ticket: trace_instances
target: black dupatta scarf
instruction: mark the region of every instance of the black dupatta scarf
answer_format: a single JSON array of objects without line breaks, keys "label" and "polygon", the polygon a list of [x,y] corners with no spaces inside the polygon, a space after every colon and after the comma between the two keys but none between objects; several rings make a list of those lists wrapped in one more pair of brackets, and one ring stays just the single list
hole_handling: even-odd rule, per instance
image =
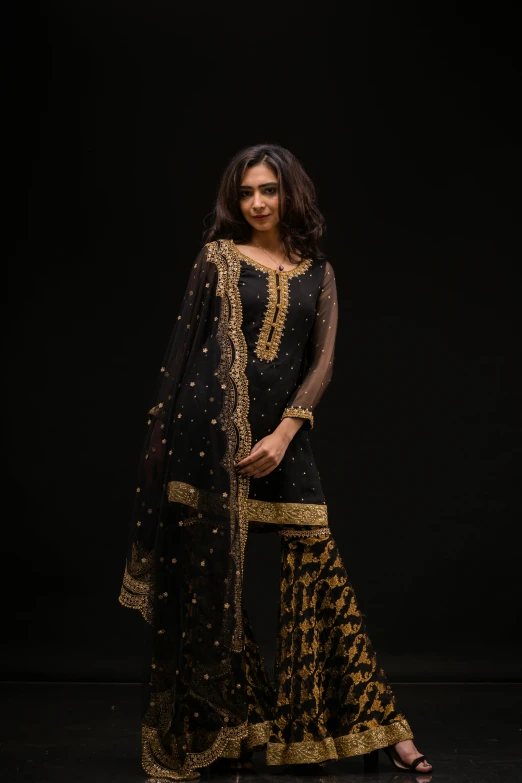
[{"label": "black dupatta scarf", "polygon": [[212,762],[230,741],[247,735],[246,701],[241,693],[246,686],[243,658],[242,582],[247,529],[246,506],[250,478],[237,475],[234,464],[250,453],[251,435],[248,420],[248,389],[245,372],[247,351],[242,329],[242,311],[238,285],[241,264],[228,243],[216,241],[203,246],[192,268],[178,318],[169,343],[148,424],[148,429],[138,472],[138,484],[120,603],[139,610],[153,629],[153,651],[150,704],[142,724],[143,769],[149,774],[175,779],[197,779],[197,769]]}]

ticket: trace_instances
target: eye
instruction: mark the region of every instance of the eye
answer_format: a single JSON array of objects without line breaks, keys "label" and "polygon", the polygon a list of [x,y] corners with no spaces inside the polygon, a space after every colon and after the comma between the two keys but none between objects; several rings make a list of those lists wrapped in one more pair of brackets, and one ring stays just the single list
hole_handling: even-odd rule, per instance
[{"label": "eye", "polygon": [[249,192],[245,191],[241,191],[239,195],[240,199],[243,199],[251,195]]},{"label": "eye", "polygon": [[272,187],[265,189],[265,193],[269,194],[270,195],[275,195],[277,192],[277,188],[273,187]]}]

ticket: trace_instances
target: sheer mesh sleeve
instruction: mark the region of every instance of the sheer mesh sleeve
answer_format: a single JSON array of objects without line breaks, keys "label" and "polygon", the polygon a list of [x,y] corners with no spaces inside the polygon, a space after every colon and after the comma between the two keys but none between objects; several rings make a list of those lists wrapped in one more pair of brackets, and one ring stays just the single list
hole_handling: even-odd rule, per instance
[{"label": "sheer mesh sleeve", "polygon": [[327,261],[321,291],[318,298],[315,320],[307,351],[307,371],[301,383],[295,390],[289,399],[281,418],[294,417],[306,419],[301,427],[309,429],[313,426],[313,413],[332,377],[335,342],[338,318],[337,293],[334,271],[331,264]]}]

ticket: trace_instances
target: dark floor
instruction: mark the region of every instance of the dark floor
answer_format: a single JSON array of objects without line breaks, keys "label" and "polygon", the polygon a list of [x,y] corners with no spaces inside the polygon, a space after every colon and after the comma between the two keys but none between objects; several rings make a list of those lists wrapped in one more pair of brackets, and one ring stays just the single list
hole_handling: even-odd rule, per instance
[{"label": "dark floor", "polygon": [[[142,771],[140,763],[140,715],[146,693],[140,684],[30,683],[1,683],[0,694],[4,716],[1,739],[0,776],[2,783],[25,781],[38,783],[153,783]],[[394,773],[386,757],[382,752],[379,774],[364,775],[361,756],[330,763],[316,780],[344,783],[355,781],[397,783],[410,780],[425,783],[432,780],[456,783],[520,783],[522,779],[522,729],[521,706],[522,689],[520,684],[391,684],[415,734],[415,744],[434,766],[434,773],[427,775]],[[257,774],[242,776],[242,780],[274,783],[274,768],[265,768],[263,753],[255,755]],[[291,774],[277,775],[286,783],[303,780],[312,781],[312,777],[294,769]],[[210,778],[217,781],[241,779],[237,774],[221,775]],[[209,779],[208,773],[202,772],[202,783]]]}]

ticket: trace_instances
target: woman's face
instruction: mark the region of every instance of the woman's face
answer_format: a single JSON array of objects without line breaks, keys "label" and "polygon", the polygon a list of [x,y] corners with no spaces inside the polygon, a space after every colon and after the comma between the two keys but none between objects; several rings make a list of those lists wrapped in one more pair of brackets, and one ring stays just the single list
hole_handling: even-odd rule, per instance
[{"label": "woman's face", "polygon": [[239,202],[241,211],[245,219],[255,230],[264,232],[272,230],[278,225],[280,219],[279,214],[279,197],[277,176],[272,169],[263,163],[259,163],[247,169],[240,184],[239,195]]}]

